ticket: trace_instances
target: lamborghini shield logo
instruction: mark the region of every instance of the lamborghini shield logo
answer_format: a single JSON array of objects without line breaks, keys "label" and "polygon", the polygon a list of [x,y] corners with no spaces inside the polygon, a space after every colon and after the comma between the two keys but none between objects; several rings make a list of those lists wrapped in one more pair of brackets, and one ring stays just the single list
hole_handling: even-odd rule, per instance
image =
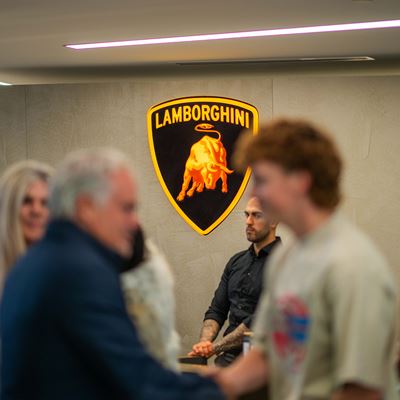
[{"label": "lamborghini shield logo", "polygon": [[249,129],[256,135],[258,128],[258,110],[253,106],[238,100],[216,97],[187,97],[168,101],[151,107],[147,115],[149,147],[156,174],[165,193],[174,208],[191,227],[202,235],[208,234],[220,224],[231,212],[243,194],[251,174],[250,168],[243,174],[235,171],[230,162],[236,142],[242,130]]}]

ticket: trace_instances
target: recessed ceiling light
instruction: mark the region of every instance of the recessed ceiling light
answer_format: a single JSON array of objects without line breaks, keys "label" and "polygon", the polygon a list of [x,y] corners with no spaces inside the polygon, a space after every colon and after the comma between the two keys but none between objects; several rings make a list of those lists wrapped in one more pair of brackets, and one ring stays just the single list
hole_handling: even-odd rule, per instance
[{"label": "recessed ceiling light", "polygon": [[180,62],[176,63],[177,65],[182,66],[211,65],[239,64],[262,64],[285,63],[310,62],[342,62],[375,61],[374,57],[366,56],[344,56],[336,57],[314,57],[278,58],[256,59],[239,59],[217,60],[200,60]]},{"label": "recessed ceiling light", "polygon": [[12,84],[11,83],[1,82],[0,80],[0,86],[12,86]]},{"label": "recessed ceiling light", "polygon": [[281,36],[320,33],[378,29],[389,28],[400,28],[400,20],[388,20],[386,21],[378,21],[338,24],[332,25],[310,26],[303,27],[285,28],[262,30],[238,32],[224,33],[206,34],[186,36],[170,37],[117,41],[93,43],[73,44],[67,44],[65,47],[78,50],[117,47],[149,45],[192,42],[231,39],[252,38],[274,36]]}]

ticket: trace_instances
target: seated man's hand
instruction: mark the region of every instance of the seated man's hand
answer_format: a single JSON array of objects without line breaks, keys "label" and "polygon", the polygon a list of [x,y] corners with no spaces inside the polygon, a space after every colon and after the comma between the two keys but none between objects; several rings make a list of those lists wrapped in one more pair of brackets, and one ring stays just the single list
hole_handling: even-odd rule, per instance
[{"label": "seated man's hand", "polygon": [[199,356],[208,358],[215,354],[214,350],[213,345],[211,341],[203,341],[194,345],[191,352],[190,351],[189,356]]}]

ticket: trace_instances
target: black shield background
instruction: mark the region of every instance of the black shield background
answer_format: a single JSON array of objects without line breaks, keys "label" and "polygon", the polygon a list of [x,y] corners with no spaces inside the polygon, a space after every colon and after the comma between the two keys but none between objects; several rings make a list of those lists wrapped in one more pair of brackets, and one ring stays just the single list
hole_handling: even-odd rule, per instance
[{"label": "black shield background", "polygon": [[[243,129],[241,126],[223,122],[205,121],[192,121],[172,124],[156,129],[155,113],[151,115],[153,131],[152,132],[155,156],[163,179],[172,197],[185,214],[201,229],[205,230],[221,216],[233,201],[243,182],[244,175],[235,171],[228,175],[228,193],[222,193],[221,188],[222,183],[219,179],[215,190],[207,190],[205,187],[203,192],[195,192],[192,197],[187,197],[179,203],[176,199],[182,187],[185,165],[190,153],[191,146],[202,138],[206,134],[195,131],[195,126],[200,123],[211,123],[221,134],[223,143],[227,152],[227,165],[229,169],[234,169],[231,160],[235,144]],[[250,112],[250,129],[253,130],[253,114]],[[221,105],[221,103],[207,102],[202,101],[201,104],[216,105]],[[199,100],[185,103],[178,105],[190,104],[200,104]],[[170,109],[179,106],[175,104],[161,109]],[[158,110],[162,116],[163,111]],[[207,134],[214,137],[215,134]],[[249,110],[244,107],[245,112]]]}]

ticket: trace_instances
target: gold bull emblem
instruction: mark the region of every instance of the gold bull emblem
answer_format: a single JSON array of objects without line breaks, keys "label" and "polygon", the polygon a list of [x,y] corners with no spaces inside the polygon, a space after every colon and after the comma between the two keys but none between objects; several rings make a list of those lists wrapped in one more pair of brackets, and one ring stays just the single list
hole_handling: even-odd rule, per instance
[{"label": "gold bull emblem", "polygon": [[[226,150],[221,140],[221,133],[214,129],[213,125],[205,123],[196,125],[195,130],[201,133],[212,133],[217,134],[217,138],[212,137],[207,135],[203,136],[200,140],[192,145],[189,156],[186,162],[181,191],[177,197],[177,201],[183,201],[186,197],[192,197],[195,191],[199,192],[203,192],[204,188],[211,190],[215,190],[217,182],[221,179],[222,183],[222,193],[228,193],[227,174],[232,174],[234,171],[227,168],[226,154]],[[191,181],[193,185],[189,188]]]}]

